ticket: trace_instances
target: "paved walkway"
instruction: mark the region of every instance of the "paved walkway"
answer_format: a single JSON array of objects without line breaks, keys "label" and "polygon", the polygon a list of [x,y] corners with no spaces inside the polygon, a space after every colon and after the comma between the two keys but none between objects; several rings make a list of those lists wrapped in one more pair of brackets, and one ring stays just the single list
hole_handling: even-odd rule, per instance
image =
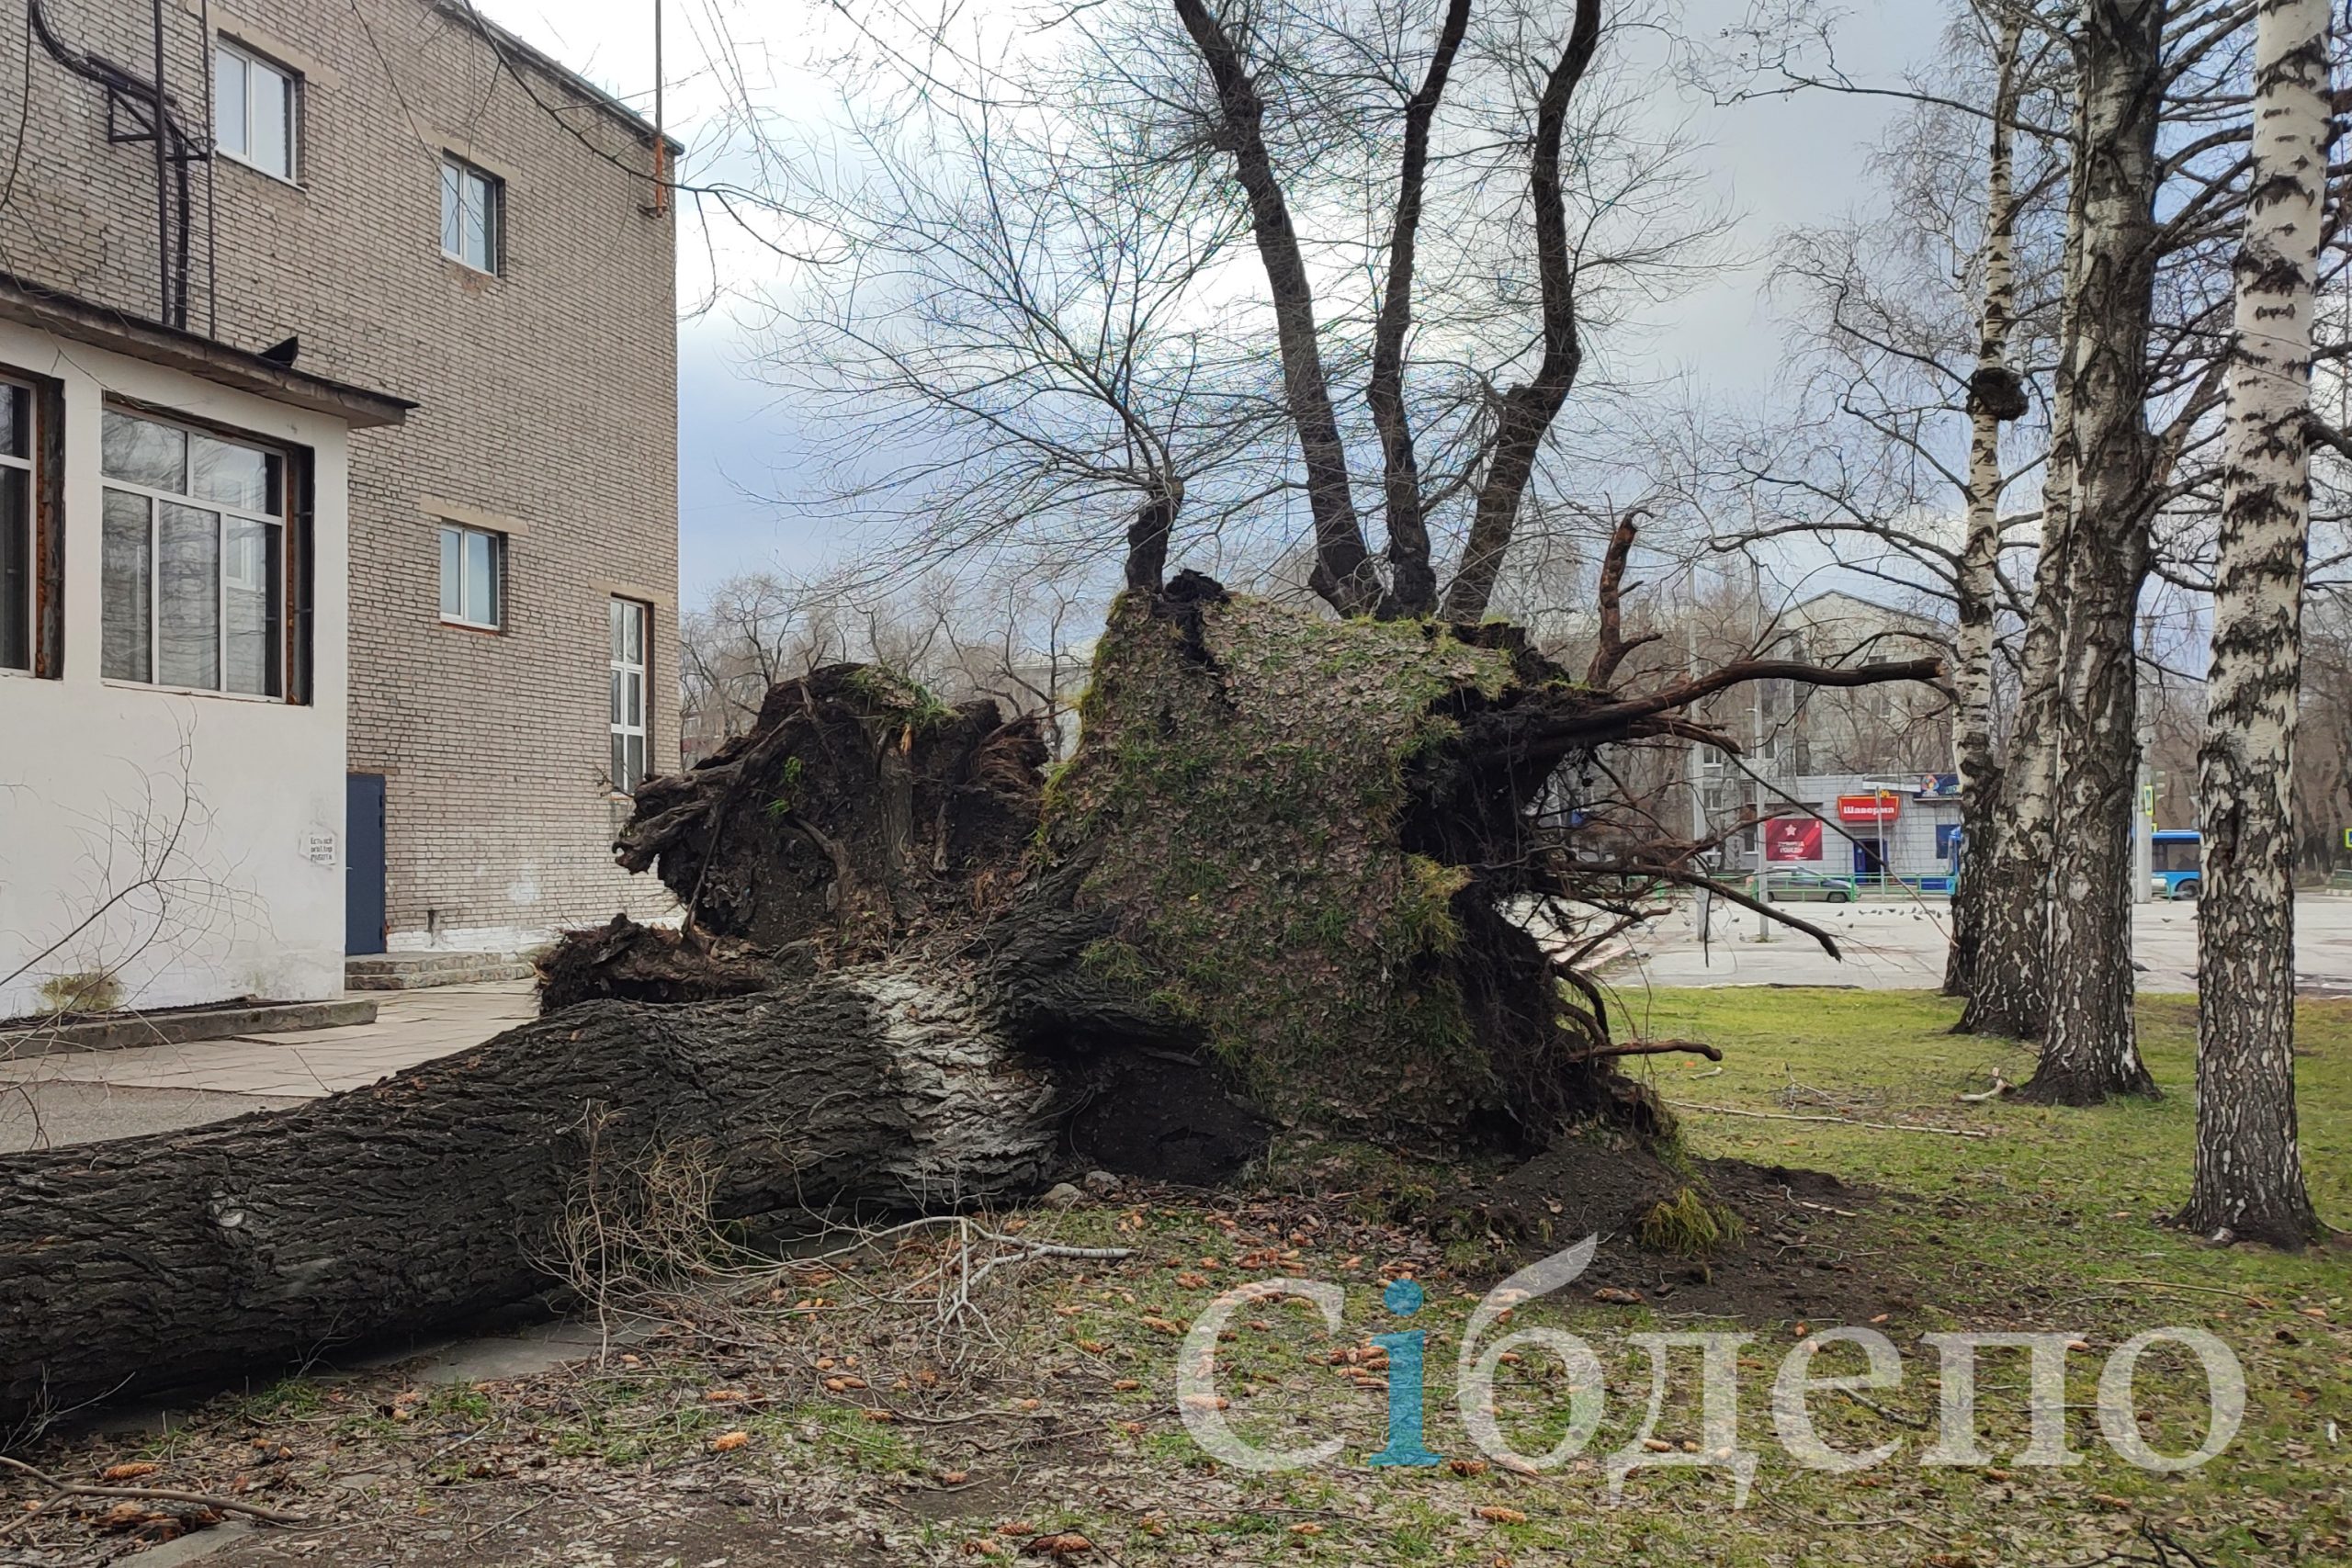
[{"label": "paved walkway", "polygon": [[0,1064],[0,1153],[119,1137],[216,1121],[366,1085],[416,1064],[467,1048],[537,1014],[533,982],[525,980],[369,995],[380,1003],[376,1022],[367,1025],[106,1051],[55,1054]]},{"label": "paved walkway", "polygon": [[[1936,988],[1941,984],[1949,924],[1949,906],[1942,901],[1872,897],[1853,906],[1810,903],[1788,905],[1790,912],[1825,930],[1838,942],[1844,961],[1830,958],[1809,936],[1775,925],[1770,942],[1758,942],[1754,914],[1719,903],[1707,942],[1702,942],[1687,906],[1677,909],[1634,935],[1630,961],[1613,973],[1621,985],[1638,976],[1657,987],[1748,985],[1842,986],[1870,988]],[[2352,997],[2352,898],[2305,896],[2297,904],[2297,976],[2299,991],[2312,997]],[[2141,991],[2187,992],[2195,990],[2197,925],[2194,903],[2163,902],[2136,907],[2133,942]]]}]

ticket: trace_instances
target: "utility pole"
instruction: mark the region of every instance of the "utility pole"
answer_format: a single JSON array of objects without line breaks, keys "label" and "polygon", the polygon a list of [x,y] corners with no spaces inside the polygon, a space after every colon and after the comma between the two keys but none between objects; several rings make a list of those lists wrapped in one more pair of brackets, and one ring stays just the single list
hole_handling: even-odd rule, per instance
[{"label": "utility pole", "polygon": [[[1772,941],[1772,922],[1760,906],[1769,902],[1765,837],[1762,825],[1766,805],[1764,728],[1764,682],[1752,682],[1752,755],[1756,763],[1751,772],[1756,875],[1755,887],[1758,902],[1756,940],[1761,943]],[[1755,602],[1757,630],[1753,644],[1756,655],[1762,656],[1765,633],[1765,617],[1759,562],[1751,555],[1751,581]]]}]

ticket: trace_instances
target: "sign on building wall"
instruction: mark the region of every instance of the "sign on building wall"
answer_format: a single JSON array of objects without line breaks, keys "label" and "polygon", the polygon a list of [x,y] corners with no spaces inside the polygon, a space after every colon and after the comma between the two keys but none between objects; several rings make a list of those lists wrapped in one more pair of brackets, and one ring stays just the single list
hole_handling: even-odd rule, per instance
[{"label": "sign on building wall", "polygon": [[1763,824],[1765,857],[1770,863],[1802,862],[1818,860],[1822,854],[1823,823],[1815,818],[1783,818],[1769,819]]},{"label": "sign on building wall", "polygon": [[1899,817],[1901,797],[1892,792],[1880,791],[1873,794],[1839,795],[1836,802],[1838,819],[1843,823],[1871,825],[1893,824]]}]

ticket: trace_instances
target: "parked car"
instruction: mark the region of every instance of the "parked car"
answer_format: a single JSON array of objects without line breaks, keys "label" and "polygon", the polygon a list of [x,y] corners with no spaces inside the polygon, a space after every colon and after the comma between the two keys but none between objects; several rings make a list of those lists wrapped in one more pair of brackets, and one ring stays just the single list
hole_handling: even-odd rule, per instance
[{"label": "parked car", "polygon": [[1766,873],[1764,897],[1769,901],[1819,901],[1836,903],[1851,903],[1857,899],[1858,890],[1856,883],[1849,878],[1806,870],[1776,870]]},{"label": "parked car", "polygon": [[2201,837],[2197,829],[2169,829],[2154,831],[2151,845],[2152,891],[2158,897],[2196,900],[2201,889]]}]

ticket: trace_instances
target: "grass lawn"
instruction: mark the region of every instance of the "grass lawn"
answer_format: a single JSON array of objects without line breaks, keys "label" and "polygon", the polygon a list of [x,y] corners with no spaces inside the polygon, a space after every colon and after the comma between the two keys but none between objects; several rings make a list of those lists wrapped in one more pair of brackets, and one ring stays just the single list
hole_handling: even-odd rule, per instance
[{"label": "grass lawn", "polygon": [[[156,1464],[143,1483],[244,1492],[311,1515],[318,1529],[243,1536],[216,1563],[746,1563],[1054,1562],[1112,1562],[1821,1564],[2200,1564],[2352,1562],[2352,1253],[2214,1249],[2154,1223],[2186,1195],[2194,1021],[2186,998],[2144,1002],[2142,1038],[2164,1100],[2075,1111],[1956,1098],[2031,1070],[2020,1047],[1948,1035],[1955,1005],[1927,995],[1746,988],[1626,995],[1631,1032],[1713,1043],[1725,1061],[1649,1057],[1644,1071],[1680,1112],[1690,1155],[1832,1172],[1852,1193],[1748,1213],[1740,1248],[1801,1255],[1849,1293],[1887,1303],[1871,1316],[1903,1354],[1901,1386],[1810,1397],[1814,1424],[1840,1450],[1902,1445],[1885,1462],[1845,1475],[1799,1468],[1774,1439],[1771,1383],[1788,1348],[1835,1323],[1701,1315],[1673,1292],[1736,1261],[1646,1258],[1641,1301],[1595,1300],[1589,1279],[1521,1306],[1484,1336],[1566,1327],[1598,1354],[1607,1397],[1582,1450],[1533,1475],[1482,1458],[1455,1406],[1460,1337],[1479,1296],[1513,1265],[1478,1237],[1441,1242],[1395,1221],[1410,1170],[1370,1157],[1340,1193],[1122,1191],[1105,1201],[1003,1217],[1023,1237],[1133,1249],[1125,1259],[1044,1258],[996,1269],[974,1298],[982,1316],[941,1324],[937,1280],[956,1257],[952,1233],[934,1228],[832,1263],[800,1265],[732,1302],[650,1302],[605,1365],[433,1389],[389,1373],[315,1376],[211,1404],[165,1436],[74,1438],[44,1450],[51,1468],[85,1475],[121,1461]],[[2099,1433],[2095,1390],[2108,1351],[2139,1331],[2170,1325],[2211,1330],[2245,1367],[2247,1407],[2236,1440],[2202,1469],[2162,1476],[2123,1463]],[[2084,1344],[2067,1356],[2066,1467],[2025,1466],[2024,1357],[1987,1350],[1978,1371],[1982,1464],[1922,1466],[1939,1416],[1938,1357],[1919,1336],[1956,1328],[2059,1332]],[[1310,1468],[1262,1474],[1210,1459],[1183,1427],[1174,1386],[1181,1336],[1220,1292],[1274,1276],[1329,1280],[1347,1288],[1337,1334],[1296,1299],[1244,1306],[1214,1352],[1224,1420],[1263,1448],[1341,1438],[1337,1457]],[[2324,1215],[2352,1225],[2352,1003],[2306,1006],[2300,1067],[2306,1165]],[[1737,1330],[1738,1439],[1758,1461],[1746,1507],[1722,1467],[1643,1468],[1611,1504],[1608,1457],[1707,1458],[1696,1347],[1676,1349],[1654,1426],[1650,1357],[1628,1335]],[[1494,1418],[1520,1454],[1542,1454],[1565,1430],[1571,1388],[1563,1362],[1532,1338],[1496,1363]],[[1447,1464],[1375,1468],[1390,1397],[1378,1334],[1426,1331],[1426,1442]],[[2145,1440],[2179,1454],[2204,1436],[2205,1387],[2193,1359],[2159,1348],[2141,1363],[2136,1405]],[[20,1537],[45,1564],[104,1561],[135,1544],[92,1508],[50,1513]],[[1408,1320],[1383,1306],[1383,1280],[1411,1274],[1429,1299]],[[1816,1376],[1860,1369],[1847,1346],[1822,1354]]]}]

